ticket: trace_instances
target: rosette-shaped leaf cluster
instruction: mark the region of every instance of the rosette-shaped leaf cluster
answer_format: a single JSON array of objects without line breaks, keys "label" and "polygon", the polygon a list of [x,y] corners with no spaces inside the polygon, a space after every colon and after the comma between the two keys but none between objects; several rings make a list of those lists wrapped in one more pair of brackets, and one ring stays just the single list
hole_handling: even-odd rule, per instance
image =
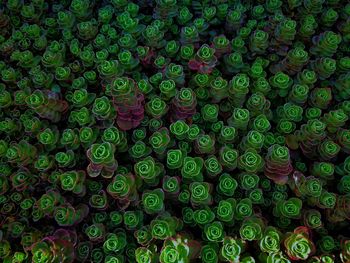
[{"label": "rosette-shaped leaf cluster", "polygon": [[316,55],[328,57],[331,57],[337,50],[339,44],[340,44],[341,40],[341,36],[331,31],[327,31],[320,34],[321,35],[314,36],[312,40],[313,42],[313,47],[311,47],[310,52]]},{"label": "rosette-shaped leaf cluster", "polygon": [[310,158],[318,154],[315,152],[317,151],[316,146],[326,137],[325,128],[326,130],[326,125],[322,122],[321,121],[316,119],[312,119],[307,122],[307,123],[302,125],[300,130],[296,131],[296,134],[300,142],[299,144],[301,149],[304,154]]},{"label": "rosette-shaped leaf cluster", "polygon": [[119,127],[123,130],[129,130],[138,126],[141,122],[144,116],[144,96],[139,89],[136,82],[133,79],[124,77],[119,77],[112,81],[109,87],[109,92],[113,98],[113,102],[116,108],[117,114],[117,123]]},{"label": "rosette-shaped leaf cluster", "polygon": [[60,120],[62,113],[66,110],[68,106],[66,101],[60,100],[58,94],[53,92],[45,92],[41,90],[36,90],[27,97],[25,101],[29,108],[33,109],[40,117],[47,119],[51,121],[56,122]]},{"label": "rosette-shaped leaf cluster", "polygon": [[159,261],[162,263],[178,262],[176,261],[187,263],[185,262],[189,262],[198,256],[200,246],[198,242],[194,240],[191,240],[185,236],[177,235],[177,236],[164,240],[162,248],[160,254]]},{"label": "rosette-shaped leaf cluster", "polygon": [[117,162],[114,156],[115,148],[112,144],[108,142],[103,142],[105,143],[91,145],[87,152],[87,155],[90,161],[90,163],[87,169],[88,173],[91,177],[95,177],[101,174],[103,177],[110,178],[113,174],[117,167]]},{"label": "rosette-shaped leaf cluster", "polygon": [[269,147],[266,157],[265,168],[264,172],[267,177],[273,181],[278,184],[286,184],[288,180],[288,176],[292,173],[293,168],[291,164],[290,155],[289,151],[287,147],[275,144]]},{"label": "rosette-shaped leaf cluster", "polygon": [[138,196],[136,187],[135,176],[131,174],[118,174],[113,178],[112,182],[108,185],[107,190],[108,193],[114,198],[118,200],[132,201],[136,200]]},{"label": "rosette-shaped leaf cluster", "polygon": [[52,236],[48,236],[39,241],[35,243],[31,249],[31,253],[33,257],[33,261],[40,262],[64,262],[68,263],[70,262],[74,262],[74,252],[75,238],[76,233],[72,233],[63,229],[58,229]]},{"label": "rosette-shaped leaf cluster", "polygon": [[189,69],[194,70],[200,73],[207,74],[207,73],[211,73],[217,62],[217,57],[216,59],[215,53],[216,49],[210,47],[206,44],[203,44],[198,50],[195,55],[193,59],[189,61],[188,65]]},{"label": "rosette-shaped leaf cluster", "polygon": [[195,94],[191,89],[187,88],[182,88],[176,95],[172,100],[171,107],[172,115],[172,119],[175,120],[181,120],[191,118],[196,112],[196,108],[197,102]]},{"label": "rosette-shaped leaf cluster", "polygon": [[315,251],[315,247],[314,243],[310,240],[308,229],[304,227],[299,227],[295,229],[294,229],[293,233],[288,234],[285,240],[284,241],[284,245],[286,249],[286,253],[291,260],[305,260],[309,258],[314,252]]}]

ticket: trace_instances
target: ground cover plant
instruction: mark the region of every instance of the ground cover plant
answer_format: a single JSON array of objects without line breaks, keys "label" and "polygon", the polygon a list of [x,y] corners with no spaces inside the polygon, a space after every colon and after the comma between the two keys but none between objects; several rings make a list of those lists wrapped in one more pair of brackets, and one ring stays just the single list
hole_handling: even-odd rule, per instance
[{"label": "ground cover plant", "polygon": [[225,0],[1,0],[0,5],[0,261],[7,263],[33,262],[38,263],[104,262],[109,263],[188,263],[192,262],[271,263],[307,262],[312,263],[350,263],[350,2],[343,0],[258,0],[253,1]]}]

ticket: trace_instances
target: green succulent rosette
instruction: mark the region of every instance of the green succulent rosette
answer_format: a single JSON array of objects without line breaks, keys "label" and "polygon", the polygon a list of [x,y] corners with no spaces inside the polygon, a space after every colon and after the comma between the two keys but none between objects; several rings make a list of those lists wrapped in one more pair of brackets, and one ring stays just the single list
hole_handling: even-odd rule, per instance
[{"label": "green succulent rosette", "polygon": [[269,35],[267,32],[257,29],[259,30],[255,30],[250,36],[249,41],[249,49],[253,52],[259,54],[260,54],[264,53],[267,48],[268,48],[268,41]]},{"label": "green succulent rosette", "polygon": [[[316,55],[329,57],[333,55],[337,50],[338,46],[340,43],[342,39],[340,35],[335,33],[331,31],[326,31],[317,36],[313,36],[313,45],[310,50],[311,53]],[[321,18],[325,20],[330,17],[326,15],[330,13],[327,13]]]},{"label": "green succulent rosette", "polygon": [[117,211],[113,211],[109,213],[108,218],[110,219],[109,224],[110,225],[114,227],[118,226],[123,222],[123,218],[122,213],[121,213]]},{"label": "green succulent rosette", "polygon": [[138,244],[142,245],[143,246],[148,246],[152,240],[151,232],[150,231],[150,227],[148,226],[143,226],[141,229],[137,230],[134,232],[134,236],[136,239]]},{"label": "green succulent rosette", "polygon": [[168,168],[171,169],[178,169],[182,167],[184,161],[185,155],[182,150],[176,149],[172,149],[167,151],[167,161],[166,163]]},{"label": "green succulent rosette", "polygon": [[329,111],[328,113],[325,113],[322,119],[322,120],[327,126],[327,130],[332,133],[334,133],[338,131],[338,129],[343,127],[348,120],[349,117],[348,116],[342,109],[338,109],[338,110]]},{"label": "green succulent rosette", "polygon": [[204,74],[200,74],[195,76],[195,82],[197,79],[198,85],[207,85],[208,81],[210,88],[210,93],[213,98],[215,102],[220,101],[228,97],[228,81],[225,79],[219,76],[209,82],[209,81],[210,79],[208,75]]},{"label": "green succulent rosette", "polygon": [[241,107],[243,104],[249,91],[248,87],[249,87],[250,80],[248,76],[246,74],[240,73],[233,77],[228,86],[228,91],[230,95],[230,99],[235,107]]},{"label": "green succulent rosette", "polygon": [[80,222],[86,216],[88,212],[88,208],[86,205],[82,205],[75,208],[70,205],[62,205],[57,207],[56,207],[54,211],[54,218],[57,224],[64,227],[71,226]]},{"label": "green succulent rosette", "polygon": [[204,165],[206,172],[209,177],[215,177],[221,174],[222,170],[223,170],[222,166],[217,158],[213,155],[211,156],[210,156],[205,160]]},{"label": "green succulent rosette", "polygon": [[166,67],[165,71],[165,75],[168,79],[173,80],[176,84],[181,85],[185,84],[184,83],[184,79],[185,77],[183,68],[181,65],[173,64],[175,63],[171,63]]},{"label": "green succulent rosette", "polygon": [[111,143],[107,142],[103,142],[105,143],[97,144],[93,144],[88,151],[87,155],[91,162],[98,165],[109,165],[114,164],[115,161],[114,156],[114,151],[115,151],[114,147]]},{"label": "green succulent rosette", "polygon": [[237,132],[235,128],[234,127],[226,126],[222,126],[220,132],[218,139],[219,142],[223,144],[231,143],[235,142],[234,141],[237,137]]},{"label": "green succulent rosette", "polygon": [[203,226],[210,223],[214,221],[215,217],[215,213],[207,206],[203,207],[205,208],[195,210],[193,213],[193,221],[199,225]]},{"label": "green succulent rosette", "polygon": [[292,42],[293,41],[296,34],[296,30],[297,22],[291,19],[284,19],[279,23],[275,29],[275,37],[277,41],[283,44],[287,44]]},{"label": "green succulent rosette", "polygon": [[293,233],[288,234],[284,241],[284,245],[286,250],[286,253],[291,260],[305,260],[309,258],[314,252],[315,250],[315,246],[309,236],[309,233],[306,227],[299,227],[295,229],[294,229]]},{"label": "green succulent rosette", "polygon": [[36,169],[43,172],[47,171],[53,167],[54,165],[54,160],[53,156],[43,155],[39,155],[37,160],[34,163],[34,165],[35,169]]},{"label": "green succulent rosette", "polygon": [[161,155],[165,153],[167,148],[170,143],[171,138],[170,137],[169,132],[167,128],[163,127],[164,128],[161,128],[157,131],[152,134],[149,139],[149,142],[152,147],[153,151],[158,154]]},{"label": "green succulent rosette", "polygon": [[137,82],[137,85],[140,91],[144,94],[150,94],[152,92],[153,88],[153,87],[150,83],[148,79],[142,79]]},{"label": "green succulent rosette", "polygon": [[116,127],[115,126],[111,126],[103,131],[102,138],[103,141],[109,143],[113,144],[118,152],[125,152],[127,149],[127,141],[126,134],[125,132],[120,130]]},{"label": "green succulent rosette", "polygon": [[53,129],[47,128],[38,134],[38,138],[39,142],[46,146],[47,144],[48,150],[49,150],[55,147],[56,143],[58,142],[59,136],[59,131],[55,129]]},{"label": "green succulent rosette", "polygon": [[254,204],[258,204],[260,205],[264,203],[266,199],[265,200],[264,194],[262,189],[258,188],[252,190],[248,192],[248,197],[252,202]]},{"label": "green succulent rosette", "polygon": [[140,177],[144,182],[150,185],[157,185],[159,181],[159,180],[163,173],[163,168],[162,164],[158,163],[156,163],[154,159],[150,156],[148,156],[134,165],[134,170],[136,175]]},{"label": "green succulent rosette", "polygon": [[334,263],[335,261],[335,256],[333,255],[323,255],[319,256],[314,256],[309,259],[309,262],[314,263],[321,262]]},{"label": "green succulent rosette", "polygon": [[240,188],[244,190],[249,190],[256,189],[259,183],[260,179],[258,175],[251,173],[242,173],[239,175],[240,183]]},{"label": "green succulent rosette", "polygon": [[151,230],[151,234],[154,239],[165,240],[168,238],[172,237],[176,234],[176,230],[178,226],[178,222],[176,218],[172,217],[167,214],[163,214],[152,220],[150,224]]},{"label": "green succulent rosette", "polygon": [[246,256],[242,258],[241,261],[243,263],[255,263],[256,262],[254,257],[252,256]]},{"label": "green succulent rosette", "polygon": [[159,88],[161,93],[161,97],[165,100],[168,101],[173,98],[176,94],[177,90],[176,88],[176,84],[174,80],[170,79],[171,80],[164,80],[160,83]]},{"label": "green succulent rosette", "polygon": [[61,137],[59,141],[62,146],[63,146],[68,150],[74,150],[78,148],[79,146],[79,135],[76,129],[65,129],[62,133]]},{"label": "green succulent rosette", "polygon": [[127,236],[124,230],[119,229],[114,233],[108,233],[105,238],[105,241],[103,242],[103,246],[102,246],[104,253],[108,254],[111,253],[116,252],[118,253],[123,252],[127,244]]},{"label": "green succulent rosette", "polygon": [[241,199],[237,204],[235,208],[235,212],[234,215],[235,219],[240,220],[244,220],[242,219],[250,217],[253,213],[252,201],[248,198],[243,198],[245,199]]},{"label": "green succulent rosette", "polygon": [[239,154],[237,150],[233,149],[229,146],[224,146],[220,149],[219,153],[219,157],[220,163],[226,170],[231,171],[237,168],[238,161],[239,157]]},{"label": "green succulent rosette", "polygon": [[20,164],[25,166],[26,165],[30,163],[33,163],[37,156],[37,148],[30,144],[26,141],[22,140],[17,143],[14,142],[10,144],[6,151],[5,158],[6,156],[5,160],[9,163]]},{"label": "green succulent rosette", "polygon": [[60,152],[56,153],[55,158],[55,160],[58,166],[63,168],[64,167],[69,168],[73,167],[76,163],[75,155],[73,151],[71,150],[66,151],[68,152]]},{"label": "green succulent rosette", "polygon": [[114,177],[113,178],[112,182],[107,186],[107,192],[114,198],[118,200],[121,200],[132,201],[136,200],[138,196],[136,186],[137,186],[137,182],[135,178],[136,177],[129,173],[127,174],[119,174]]},{"label": "green succulent rosette", "polygon": [[211,189],[212,191],[212,185],[206,182],[195,182],[191,183],[189,188],[191,193],[191,197],[190,200],[193,206],[206,205],[210,205],[212,202]]},{"label": "green succulent rosette", "polygon": [[92,224],[85,229],[85,233],[88,237],[90,241],[95,242],[104,241],[105,239],[105,231],[106,231],[104,226],[102,225],[104,224]]},{"label": "green succulent rosette", "polygon": [[206,239],[211,242],[222,242],[224,239],[225,234],[223,225],[222,223],[218,221],[214,221],[204,226],[203,234]]},{"label": "green succulent rosette", "polygon": [[112,80],[113,78],[121,76],[123,72],[122,68],[117,60],[104,60],[103,62],[98,65],[97,69],[101,78],[107,80]]},{"label": "green succulent rosette", "polygon": [[36,204],[37,208],[45,214],[50,215],[54,212],[55,206],[57,206],[63,203],[63,201],[62,197],[58,192],[54,191],[48,191],[48,192],[44,194],[37,200]]},{"label": "green succulent rosette", "polygon": [[278,201],[274,210],[274,214],[275,212],[277,216],[278,215],[289,218],[300,218],[301,215],[302,203],[301,199],[294,197],[292,197],[287,200],[282,200]]},{"label": "green succulent rosette", "polygon": [[268,253],[268,254],[280,252],[281,235],[279,231],[276,228],[268,226],[264,231],[262,237],[259,242],[259,246],[262,252]]},{"label": "green succulent rosette", "polygon": [[93,102],[96,96],[96,95],[92,93],[87,93],[89,92],[85,89],[76,89],[74,92],[68,95],[67,96],[67,100],[68,100],[72,103],[74,107],[80,108],[90,104]]},{"label": "green succulent rosette", "polygon": [[341,146],[341,151],[344,152],[349,153],[350,147],[350,131],[347,129],[338,129],[336,136],[338,144]]},{"label": "green succulent rosette", "polygon": [[165,101],[158,97],[153,97],[150,101],[146,103],[145,107],[146,113],[147,113],[154,118],[156,118],[158,119],[165,115],[167,112],[169,107],[167,105]]},{"label": "green succulent rosette", "polygon": [[256,116],[262,113],[268,113],[271,103],[265,96],[264,94],[260,92],[256,92],[256,93],[251,94],[251,96],[247,99],[246,104],[247,109],[249,110],[252,116]]},{"label": "green succulent rosette", "polygon": [[222,246],[220,250],[219,258],[223,260],[223,261],[232,262],[240,262],[240,259],[241,255],[244,251],[244,244],[242,240],[226,236],[223,240]]},{"label": "green succulent rosette", "polygon": [[282,72],[277,72],[274,76],[270,77],[269,82],[272,87],[276,89],[276,90],[280,96],[285,97],[288,95],[289,90],[293,83],[293,81],[289,76]]},{"label": "green succulent rosette", "polygon": [[134,145],[130,147],[128,151],[131,157],[135,159],[136,160],[140,160],[138,159],[144,158],[149,155],[152,151],[151,147],[147,146],[143,141],[137,141]]},{"label": "green succulent rosette", "polygon": [[130,210],[125,212],[123,216],[123,223],[125,226],[127,230],[135,230],[141,228],[143,225],[144,216],[142,211],[138,210]]},{"label": "green succulent rosette", "polygon": [[107,198],[108,198],[106,193],[105,190],[101,190],[97,192],[93,194],[92,194],[89,200],[89,205],[93,208],[100,210],[103,210],[107,208],[108,206],[108,202]]},{"label": "green succulent rosette", "polygon": [[189,204],[190,200],[190,190],[189,192],[188,187],[184,187],[180,192],[178,196],[178,201],[181,203],[185,204]]},{"label": "green succulent rosette", "polygon": [[162,250],[161,251],[160,258],[160,262],[165,263],[171,263],[179,261],[180,256],[179,252],[175,248],[170,245],[166,246],[163,246]]},{"label": "green succulent rosette", "polygon": [[105,96],[104,96],[100,98],[96,98],[93,104],[92,108],[92,112],[96,117],[97,119],[104,120],[109,120],[115,118],[116,114],[116,112],[109,98]]},{"label": "green succulent rosette", "polygon": [[271,90],[271,86],[269,82],[266,78],[262,77],[260,77],[254,81],[253,84],[252,91],[256,93],[260,93],[264,95],[265,96],[267,96]]},{"label": "green succulent rosette", "polygon": [[10,243],[6,240],[4,240],[0,242],[1,252],[0,256],[2,259],[7,257],[10,256],[11,252],[11,247]]},{"label": "green succulent rosette", "polygon": [[203,181],[203,177],[202,170],[204,163],[203,159],[199,157],[185,157],[183,161],[183,164],[181,169],[181,173],[182,177],[184,180],[193,181]]},{"label": "green succulent rosette", "polygon": [[242,155],[238,157],[238,163],[237,161],[238,167],[238,168],[247,172],[255,173],[263,170],[265,163],[261,156],[255,151],[250,149],[251,150],[248,150]]},{"label": "green succulent rosette", "polygon": [[100,174],[106,178],[111,178],[118,165],[118,164],[114,157],[115,148],[110,142],[104,142],[100,144],[94,144],[88,149],[87,154],[90,161],[88,168],[88,173],[91,177],[95,177]]},{"label": "green succulent rosette", "polygon": [[175,122],[174,121],[171,125],[170,123],[170,131],[178,140],[182,140],[185,139],[186,135],[189,130],[189,127],[186,122],[182,121],[183,120],[179,120]]},{"label": "green succulent rosette", "polygon": [[38,262],[49,262],[55,260],[55,254],[53,248],[54,247],[51,247],[49,242],[39,242],[35,244],[36,245],[32,248],[31,252],[33,256],[33,260],[37,261]]},{"label": "green succulent rosette", "polygon": [[350,241],[348,240],[342,240],[341,245],[341,249],[342,249],[340,254],[340,258],[343,263],[347,262],[349,260],[350,256]]},{"label": "green succulent rosette", "polygon": [[249,240],[247,241],[259,240],[263,237],[264,225],[263,220],[257,217],[251,217],[253,218],[248,218],[244,220],[240,228],[239,232],[242,240]]},{"label": "green succulent rosette", "polygon": [[247,128],[250,118],[250,114],[249,110],[242,108],[235,108],[231,117],[227,120],[228,124],[236,129],[243,131],[245,131]]},{"label": "green succulent rosette", "polygon": [[261,257],[264,261],[262,262],[271,263],[276,263],[274,262],[283,263],[289,263],[293,262],[289,260],[289,259],[283,252],[279,251],[280,252],[273,252],[268,254],[268,255],[266,254]]},{"label": "green succulent rosette", "polygon": [[343,194],[346,194],[350,192],[350,176],[343,176],[340,180],[337,186],[338,191]]},{"label": "green succulent rosette", "polygon": [[331,253],[336,248],[337,244],[336,240],[331,236],[327,235],[324,235],[317,243],[317,245],[322,252],[325,253]]},{"label": "green succulent rosette", "polygon": [[322,190],[321,194],[318,199],[317,202],[317,206],[321,208],[326,208],[331,209],[335,207],[337,200],[337,196],[335,193],[329,192],[325,190]]},{"label": "green succulent rosette", "polygon": [[153,263],[157,262],[157,259],[158,257],[156,253],[149,249],[144,247],[140,247],[135,250],[135,258],[137,263]]},{"label": "green succulent rosette", "polygon": [[84,195],[86,190],[85,184],[85,180],[86,176],[84,171],[71,171],[63,173],[59,176],[59,178],[62,189],[66,191],[71,191],[75,194],[80,195]]},{"label": "green succulent rosette", "polygon": [[212,104],[207,104],[203,106],[201,110],[201,115],[204,121],[209,122],[216,122],[218,117],[219,109],[218,105]]},{"label": "green succulent rosette", "polygon": [[319,78],[319,79],[324,80],[328,78],[333,75],[336,70],[336,60],[332,58],[326,57],[320,57],[322,58],[318,58],[311,62],[311,69],[317,73]]},{"label": "green succulent rosette", "polygon": [[[251,127],[252,125],[252,129],[253,129],[263,134],[264,134],[270,130],[271,126],[271,124],[266,116],[267,115],[258,115],[252,122]],[[265,143],[265,140],[264,141]]]},{"label": "green succulent rosette", "polygon": [[[35,184],[37,180],[36,176],[35,176],[29,172],[30,171],[20,169],[17,172],[10,175],[10,180],[12,184],[12,187],[18,191],[22,191],[29,188],[31,184]],[[1,176],[1,185],[0,190],[1,188],[1,193],[3,194],[7,191],[9,187],[9,183],[5,174]]]},{"label": "green succulent rosette", "polygon": [[151,191],[145,191],[142,196],[142,202],[145,212],[149,214],[153,214],[162,212],[164,209],[164,193],[162,189],[158,188]]},{"label": "green succulent rosette", "polygon": [[182,216],[184,224],[188,225],[189,224],[193,224],[195,223],[194,218],[194,214],[193,210],[189,207],[184,207],[182,210]]},{"label": "green succulent rosette", "polygon": [[231,197],[233,196],[238,186],[238,184],[235,178],[234,178],[227,173],[222,173],[224,174],[220,175],[218,185],[217,183],[216,189],[218,192],[219,193],[226,196]]},{"label": "green succulent rosette", "polygon": [[322,225],[321,213],[317,210],[312,209],[305,211],[303,217],[305,226],[311,229],[316,229],[321,227]]},{"label": "green succulent rosette", "polygon": [[160,253],[160,263],[169,263],[178,261],[188,263],[190,262],[198,256],[200,250],[200,246],[198,242],[187,237],[187,236],[178,234],[174,237],[166,239],[163,243],[162,249]]},{"label": "green succulent rosette", "polygon": [[216,243],[209,243],[206,245],[202,246],[201,250],[200,257],[203,263],[216,263],[219,261],[218,248]]},{"label": "green succulent rosette", "polygon": [[247,135],[244,137],[243,138],[240,144],[240,148],[244,151],[251,149],[258,151],[260,151],[264,144],[265,136],[261,133],[257,131],[253,130],[251,131],[249,131]]},{"label": "green succulent rosette", "polygon": [[234,216],[236,205],[237,201],[233,198],[229,198],[225,200],[221,200],[218,204],[217,208],[216,209],[216,215],[219,220],[226,223],[231,224],[232,224]]},{"label": "green succulent rosette", "polygon": [[83,107],[78,110],[72,111],[71,112],[68,121],[72,123],[76,123],[81,126],[92,125],[95,121],[94,117],[86,107]]},{"label": "green succulent rosette", "polygon": [[302,119],[303,111],[302,107],[291,103],[285,103],[282,108],[278,108],[281,110],[277,113],[279,114],[281,118],[285,118],[287,120],[295,122],[300,122]]},{"label": "green succulent rosette", "polygon": [[308,86],[304,84],[297,84],[293,85],[289,93],[288,98],[290,100],[295,103],[300,105],[304,104],[307,100],[309,94],[309,90],[310,90]]}]

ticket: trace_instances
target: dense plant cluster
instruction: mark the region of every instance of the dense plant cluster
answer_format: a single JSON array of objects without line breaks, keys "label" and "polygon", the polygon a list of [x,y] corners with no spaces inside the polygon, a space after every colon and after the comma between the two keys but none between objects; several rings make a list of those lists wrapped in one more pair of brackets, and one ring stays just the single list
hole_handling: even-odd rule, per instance
[{"label": "dense plant cluster", "polygon": [[240,262],[284,263],[302,261],[313,263],[350,262],[350,6],[346,0],[141,0],[137,1],[119,0],[2,0],[0,7],[0,261],[8,263],[30,262],[41,263],[100,262],[113,263],[134,262],[141,263]]}]

